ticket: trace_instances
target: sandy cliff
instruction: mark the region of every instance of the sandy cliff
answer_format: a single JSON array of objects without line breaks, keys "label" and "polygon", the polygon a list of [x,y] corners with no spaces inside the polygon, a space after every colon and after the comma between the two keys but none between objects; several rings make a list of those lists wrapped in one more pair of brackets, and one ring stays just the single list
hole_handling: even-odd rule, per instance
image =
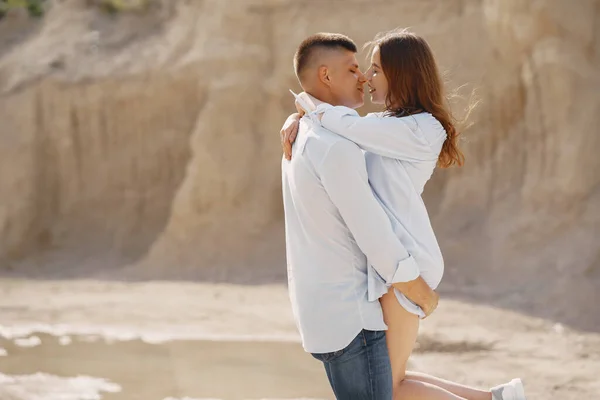
[{"label": "sandy cliff", "polygon": [[512,0],[455,1],[351,1],[309,2],[304,5],[284,0],[166,2],[143,13],[122,13],[113,18],[78,0],[55,3],[44,18],[35,22],[14,13],[0,22],[0,255],[5,273],[33,276],[82,276],[225,280],[249,283],[283,279],[285,273],[280,185],[278,128],[292,108],[287,87],[297,87],[290,63],[294,48],[306,35],[323,30],[344,32],[362,44],[380,30],[409,26],[429,40],[453,87],[466,83],[477,87],[482,102],[475,116],[477,125],[465,134],[466,166],[460,170],[438,171],[426,191],[426,199],[448,264],[444,292],[558,319],[585,328],[600,329],[600,316],[593,312],[600,283],[600,157],[595,153],[600,144],[600,2],[593,0],[573,2],[556,0],[523,2]]}]

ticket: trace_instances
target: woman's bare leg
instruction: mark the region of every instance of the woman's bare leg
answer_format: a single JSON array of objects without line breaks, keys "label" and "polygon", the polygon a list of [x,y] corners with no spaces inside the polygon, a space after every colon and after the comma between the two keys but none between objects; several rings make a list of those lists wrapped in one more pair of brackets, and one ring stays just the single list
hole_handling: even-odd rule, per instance
[{"label": "woman's bare leg", "polygon": [[398,302],[392,288],[390,291],[380,299],[385,321],[388,326],[386,337],[391,364],[394,387],[394,399],[415,400],[491,400],[491,394],[466,387],[423,374],[407,373],[406,368],[407,362],[416,342],[419,325],[419,317],[406,311]]},{"label": "woman's bare leg", "polygon": [[442,388],[456,395],[469,400],[491,400],[492,398],[490,391],[476,389],[429,375],[412,371],[406,371],[406,379],[428,383]]}]

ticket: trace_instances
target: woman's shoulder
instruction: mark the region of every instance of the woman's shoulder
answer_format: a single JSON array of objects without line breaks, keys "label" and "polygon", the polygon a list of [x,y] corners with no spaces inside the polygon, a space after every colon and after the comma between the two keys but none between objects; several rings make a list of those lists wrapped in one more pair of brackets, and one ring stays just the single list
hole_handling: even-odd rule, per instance
[{"label": "woman's shoulder", "polygon": [[373,112],[365,115],[365,118],[380,118],[385,117],[384,112]]},{"label": "woman's shoulder", "polygon": [[446,137],[446,132],[443,126],[438,119],[428,112],[420,113],[405,117],[401,117],[406,124],[415,132],[421,132],[431,144],[441,139]]},{"label": "woman's shoulder", "polygon": [[419,123],[423,123],[434,126],[442,126],[439,122],[431,113],[427,112],[423,112],[400,117],[392,115],[388,113],[384,112],[373,112],[365,115],[365,118],[387,118],[400,120],[404,123],[408,124],[412,127],[416,127]]},{"label": "woman's shoulder", "polygon": [[440,128],[444,129],[441,124],[431,113],[427,112],[420,112],[422,113],[413,114],[408,116],[400,117],[405,123],[410,124],[416,129],[417,127]]},{"label": "woman's shoulder", "polygon": [[373,112],[375,113],[370,113],[365,116],[367,118],[386,118],[395,119],[407,126],[412,131],[415,133],[421,133],[429,139],[435,139],[446,135],[445,129],[439,121],[429,112],[423,112],[402,117],[398,117],[382,112]]}]

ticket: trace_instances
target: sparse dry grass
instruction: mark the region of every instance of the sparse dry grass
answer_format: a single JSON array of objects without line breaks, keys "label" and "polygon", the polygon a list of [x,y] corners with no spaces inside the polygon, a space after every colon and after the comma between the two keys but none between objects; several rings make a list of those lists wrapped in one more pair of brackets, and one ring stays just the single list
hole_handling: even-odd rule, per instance
[{"label": "sparse dry grass", "polygon": [[[144,11],[154,5],[160,4],[158,0],[88,0],[88,4],[111,14],[117,14],[123,12],[137,12]],[[48,3],[47,0],[0,0],[0,19],[6,15],[9,11],[17,9],[26,9],[30,16],[39,17],[43,16],[45,12],[45,5]]]},{"label": "sparse dry grass", "polygon": [[142,11],[146,10],[156,2],[153,0],[93,0],[93,3],[105,11],[112,14],[116,14],[121,12]]},{"label": "sparse dry grass", "polygon": [[0,18],[2,18],[5,14],[11,10],[20,8],[27,9],[30,16],[39,17],[44,14],[44,6],[45,0],[0,0]]}]

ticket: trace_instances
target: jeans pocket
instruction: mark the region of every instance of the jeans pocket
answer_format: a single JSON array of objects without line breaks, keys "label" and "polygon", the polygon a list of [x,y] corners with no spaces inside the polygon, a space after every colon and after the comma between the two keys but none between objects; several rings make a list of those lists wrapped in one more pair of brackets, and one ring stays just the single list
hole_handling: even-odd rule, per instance
[{"label": "jeans pocket", "polygon": [[323,362],[329,362],[333,361],[339,357],[344,354],[344,349],[342,349],[334,352],[324,353],[312,353],[312,356],[316,359]]},{"label": "jeans pocket", "polygon": [[365,330],[365,339],[366,343],[364,344],[370,344],[375,343],[381,340],[385,340],[386,335],[386,331],[369,331]]}]

